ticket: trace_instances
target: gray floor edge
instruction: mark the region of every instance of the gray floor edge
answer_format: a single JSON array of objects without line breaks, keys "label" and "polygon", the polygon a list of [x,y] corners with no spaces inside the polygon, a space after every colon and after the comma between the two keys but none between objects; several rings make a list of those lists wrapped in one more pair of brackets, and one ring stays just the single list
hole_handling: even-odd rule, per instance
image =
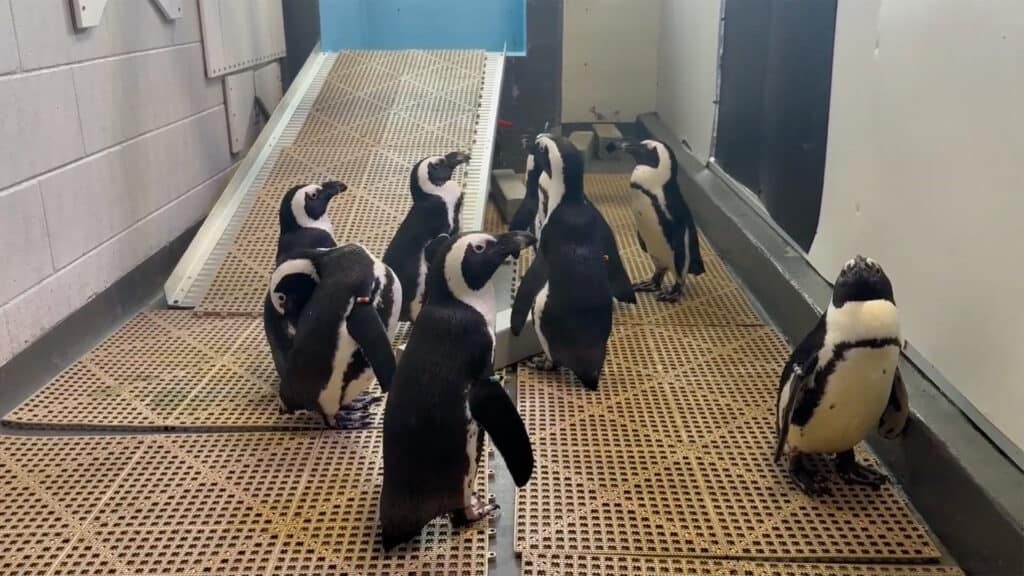
[{"label": "gray floor edge", "polygon": [[[920,514],[963,569],[972,575],[1004,576],[1024,573],[1024,475],[936,386],[914,363],[903,357],[901,367],[911,400],[912,418],[905,435],[896,441],[869,439],[870,446],[897,477]],[[703,231],[766,312],[770,320],[791,343],[799,340],[813,325],[830,296],[831,288],[813,267],[720,178],[687,151],[658,116],[654,114],[642,114],[638,119],[651,136],[671,144],[683,167],[680,186]]]}]

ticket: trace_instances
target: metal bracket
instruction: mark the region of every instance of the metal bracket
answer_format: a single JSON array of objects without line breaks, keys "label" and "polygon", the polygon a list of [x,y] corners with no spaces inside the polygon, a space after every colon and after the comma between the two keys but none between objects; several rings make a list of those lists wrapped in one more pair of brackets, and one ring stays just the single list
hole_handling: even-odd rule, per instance
[{"label": "metal bracket", "polygon": [[[104,12],[109,0],[72,0],[71,4],[76,28],[81,29],[96,27],[101,23]],[[181,19],[183,13],[182,0],[153,0],[166,19],[171,20]]]},{"label": "metal bracket", "polygon": [[95,27],[100,24],[108,0],[72,0],[71,4],[76,28],[83,29]]},{"label": "metal bracket", "polygon": [[182,0],[153,0],[166,19],[171,20],[175,20],[181,18],[183,14]]}]

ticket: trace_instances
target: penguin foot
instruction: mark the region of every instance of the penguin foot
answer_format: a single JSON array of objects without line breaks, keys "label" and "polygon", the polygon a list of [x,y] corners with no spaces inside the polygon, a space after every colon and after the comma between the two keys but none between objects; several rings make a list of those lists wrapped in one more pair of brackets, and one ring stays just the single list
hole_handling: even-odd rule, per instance
[{"label": "penguin foot", "polygon": [[343,411],[334,416],[333,428],[344,430],[353,430],[364,429],[368,427],[370,422],[370,414],[366,412]]},{"label": "penguin foot", "polygon": [[633,290],[636,292],[657,292],[660,288],[660,281],[656,283],[653,279],[633,284]]},{"label": "penguin foot", "polygon": [[666,290],[660,291],[656,298],[659,301],[669,303],[678,303],[682,297],[683,291],[683,286],[679,283],[675,283],[673,286]]},{"label": "penguin foot", "polygon": [[553,371],[557,369],[558,365],[544,354],[541,354],[525,362],[525,365],[530,368],[541,371]]},{"label": "penguin foot", "polygon": [[871,488],[877,490],[890,481],[890,478],[886,475],[861,464],[857,462],[853,450],[848,451],[837,454],[836,468],[839,476],[846,484],[853,485],[863,485]]},{"label": "penguin foot", "polygon": [[809,496],[815,496],[832,495],[833,493],[826,477],[807,466],[802,454],[793,454],[790,458],[789,475],[792,480],[803,492]]},{"label": "penguin foot", "polygon": [[341,410],[347,412],[363,411],[367,409],[371,406],[383,400],[384,396],[382,394],[378,394],[371,392],[364,392],[359,395],[351,402],[341,406]]},{"label": "penguin foot", "polygon": [[462,527],[479,521],[490,516],[496,512],[500,511],[500,506],[496,503],[490,503],[483,505],[477,504],[474,498],[474,504],[454,511],[450,515],[450,520],[453,526],[458,527]]}]

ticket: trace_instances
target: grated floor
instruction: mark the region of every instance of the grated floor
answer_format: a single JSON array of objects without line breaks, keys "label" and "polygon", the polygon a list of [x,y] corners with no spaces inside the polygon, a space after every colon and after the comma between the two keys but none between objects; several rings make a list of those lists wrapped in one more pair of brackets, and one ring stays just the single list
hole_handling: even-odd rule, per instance
[{"label": "grated floor", "polygon": [[[198,311],[151,311],[138,316],[5,418],[6,425],[52,429],[173,430],[208,433],[70,437],[0,437],[0,574],[467,574],[487,574],[492,529],[485,525],[453,534],[444,520],[433,523],[418,541],[384,556],[376,546],[376,502],[381,479],[379,414],[370,430],[347,432],[321,431],[315,418],[277,414],[276,380],[259,319],[265,281],[272,263],[280,194],[293,183],[341,178],[351,189],[331,203],[331,216],[339,242],[358,241],[380,254],[408,205],[407,174],[412,161],[428,154],[471,147],[484,55],[470,52],[345,53],[338,60],[295,144],[280,154]],[[565,374],[518,369],[518,402],[538,456],[535,478],[516,498],[514,542],[525,574],[727,574],[797,576],[828,573],[853,576],[957,574],[957,569],[932,565],[941,555],[896,488],[875,492],[839,487],[835,498],[812,501],[796,493],[770,460],[775,379],[789,347],[761,321],[718,257],[705,243],[706,274],[688,283],[685,303],[662,304],[645,294],[637,307],[620,306],[601,390],[587,394]],[[635,280],[651,274],[650,263],[635,241],[624,175],[588,175],[588,194],[614,227],[627,268]],[[485,213],[485,229],[503,230],[501,218],[491,205]],[[477,491],[488,492],[488,474],[482,469]]]}]

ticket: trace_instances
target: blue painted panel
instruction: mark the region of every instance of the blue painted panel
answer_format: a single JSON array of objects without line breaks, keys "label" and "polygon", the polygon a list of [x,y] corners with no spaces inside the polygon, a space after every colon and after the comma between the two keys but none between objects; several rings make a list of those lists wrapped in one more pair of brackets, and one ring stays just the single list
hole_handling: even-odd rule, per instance
[{"label": "blue painted panel", "polygon": [[480,49],[492,51],[506,50],[511,54],[526,54],[525,0],[320,0],[321,42],[323,50],[364,49],[389,50],[414,49]]}]

